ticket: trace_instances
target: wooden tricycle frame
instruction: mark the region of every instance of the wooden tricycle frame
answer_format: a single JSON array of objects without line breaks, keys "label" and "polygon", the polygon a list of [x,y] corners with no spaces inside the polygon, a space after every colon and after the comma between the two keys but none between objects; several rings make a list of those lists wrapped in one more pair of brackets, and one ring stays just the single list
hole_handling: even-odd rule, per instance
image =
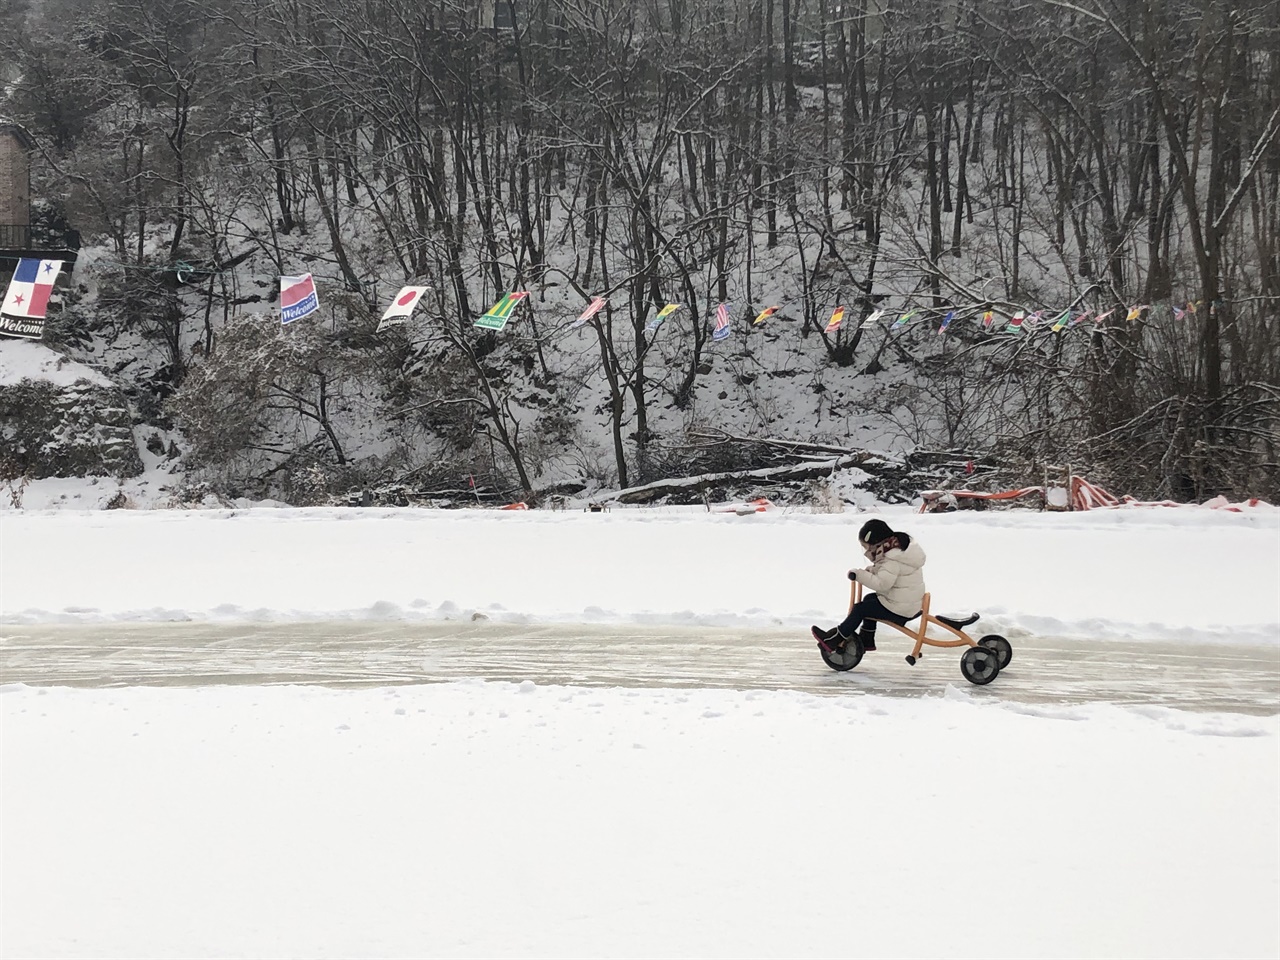
[{"label": "wooden tricycle frame", "polygon": [[[947,622],[930,613],[931,595],[927,592],[923,595],[918,627],[901,625],[892,621],[869,618],[880,624],[889,626],[911,638],[915,641],[912,652],[907,657],[907,662],[913,665],[920,656],[924,645],[939,647],[957,647],[964,646],[975,647],[980,645],[962,629]],[[850,613],[863,596],[863,585],[856,580],[851,583]],[[927,636],[927,630],[931,623],[953,635],[957,639],[939,639]],[[976,621],[978,616],[974,615],[965,621],[965,625]]]}]

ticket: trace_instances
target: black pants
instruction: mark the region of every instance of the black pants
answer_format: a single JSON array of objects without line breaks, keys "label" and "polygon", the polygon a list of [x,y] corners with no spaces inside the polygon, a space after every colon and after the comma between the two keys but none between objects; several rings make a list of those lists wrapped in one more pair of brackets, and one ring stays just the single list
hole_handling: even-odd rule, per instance
[{"label": "black pants", "polygon": [[874,620],[884,620],[902,625],[917,617],[919,613],[910,617],[902,616],[887,609],[875,593],[864,595],[862,600],[855,604],[846,618],[837,628],[840,636],[846,639],[851,638],[862,628],[864,636],[874,637],[876,624]]}]

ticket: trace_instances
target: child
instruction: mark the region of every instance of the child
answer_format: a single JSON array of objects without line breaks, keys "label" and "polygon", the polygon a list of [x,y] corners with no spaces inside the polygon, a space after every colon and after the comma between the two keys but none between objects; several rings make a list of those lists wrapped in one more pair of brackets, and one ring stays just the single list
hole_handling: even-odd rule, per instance
[{"label": "child", "polygon": [[905,533],[893,531],[883,520],[873,519],[864,524],[859,533],[859,540],[871,565],[865,569],[849,570],[848,577],[875,591],[864,595],[840,624],[832,630],[823,630],[814,625],[810,630],[819,644],[828,653],[841,651],[845,643],[857,633],[866,651],[876,651],[875,639],[876,619],[905,624],[919,615],[926,590],[922,570],[926,557],[920,545]]}]

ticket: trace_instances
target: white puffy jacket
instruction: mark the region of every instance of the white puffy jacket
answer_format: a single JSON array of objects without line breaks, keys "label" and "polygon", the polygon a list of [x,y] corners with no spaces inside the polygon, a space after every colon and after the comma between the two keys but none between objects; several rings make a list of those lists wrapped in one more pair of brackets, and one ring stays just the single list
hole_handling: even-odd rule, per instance
[{"label": "white puffy jacket", "polygon": [[913,537],[905,550],[896,548],[889,550],[881,560],[864,569],[851,571],[863,586],[875,592],[885,607],[893,612],[905,617],[913,617],[921,611],[924,594],[926,590],[922,569],[927,557],[918,542]]}]

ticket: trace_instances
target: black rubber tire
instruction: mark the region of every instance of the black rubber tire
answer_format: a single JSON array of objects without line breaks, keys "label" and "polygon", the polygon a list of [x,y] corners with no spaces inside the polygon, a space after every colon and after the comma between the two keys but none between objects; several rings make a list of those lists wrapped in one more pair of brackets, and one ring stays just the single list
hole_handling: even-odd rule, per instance
[{"label": "black rubber tire", "polygon": [[976,685],[984,685],[993,681],[1000,671],[998,652],[989,647],[980,645],[968,648],[961,657],[961,671],[966,680]]},{"label": "black rubber tire", "polygon": [[865,651],[861,640],[855,636],[846,642],[842,652],[829,653],[820,646],[819,649],[823,659],[831,669],[842,672],[854,669],[862,659]]},{"label": "black rubber tire", "polygon": [[1000,670],[1004,669],[1012,659],[1012,647],[1007,639],[999,635],[985,635],[978,641],[980,645],[995,650],[998,654]]}]

